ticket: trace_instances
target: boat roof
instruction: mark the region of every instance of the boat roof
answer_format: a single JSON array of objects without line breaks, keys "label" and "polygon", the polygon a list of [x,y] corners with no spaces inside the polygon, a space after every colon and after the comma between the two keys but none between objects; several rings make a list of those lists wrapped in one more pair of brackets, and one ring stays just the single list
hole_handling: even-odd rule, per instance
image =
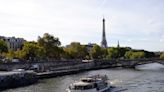
[{"label": "boat roof", "polygon": [[93,85],[90,83],[80,81],[78,82],[73,83],[74,86],[82,86]]},{"label": "boat roof", "polygon": [[97,75],[93,76],[81,78],[81,80],[98,80],[107,79],[107,76],[105,74],[104,76],[100,75]]},{"label": "boat roof", "polygon": [[89,77],[84,77],[86,78],[81,78],[81,80],[93,80],[93,78]]},{"label": "boat roof", "polygon": [[93,83],[98,82],[104,80],[108,79],[107,78],[106,74],[105,76],[99,75],[94,75],[96,76],[85,77],[80,79],[80,81],[78,81],[72,84],[72,86],[82,86],[93,85]]}]

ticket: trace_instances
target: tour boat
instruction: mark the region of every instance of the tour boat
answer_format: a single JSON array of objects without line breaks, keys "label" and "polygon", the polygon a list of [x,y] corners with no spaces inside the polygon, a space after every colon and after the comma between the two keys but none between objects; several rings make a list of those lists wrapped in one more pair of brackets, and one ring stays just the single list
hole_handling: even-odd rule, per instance
[{"label": "tour boat", "polygon": [[74,83],[70,85],[68,89],[67,88],[67,92],[104,92],[108,90],[110,90],[110,83],[106,82],[108,81],[108,79],[106,75],[94,75],[96,76],[84,77],[86,78],[81,78],[80,81]]}]

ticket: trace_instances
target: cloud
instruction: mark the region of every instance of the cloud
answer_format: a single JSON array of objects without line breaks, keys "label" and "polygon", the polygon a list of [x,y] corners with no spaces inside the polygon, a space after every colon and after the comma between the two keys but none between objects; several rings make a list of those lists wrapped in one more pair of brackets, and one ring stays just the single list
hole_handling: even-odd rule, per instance
[{"label": "cloud", "polygon": [[[79,1],[75,0],[47,0],[49,1],[43,0],[6,0],[4,1],[0,0],[0,31],[1,35],[10,36],[23,37],[28,40],[36,40],[38,35],[42,36],[45,31],[55,36],[60,38],[63,45],[69,44],[72,41],[78,41],[82,43],[94,42],[99,44],[101,40],[102,32],[102,21],[103,13],[106,20],[106,28],[107,40],[109,44],[115,44],[119,40],[124,44],[138,48],[151,49],[158,50],[162,48],[161,45],[163,45],[159,41],[159,37],[163,34],[164,24],[164,12],[161,12],[164,10],[163,1],[159,1],[151,0],[148,3],[147,0],[138,0],[140,1],[132,0],[134,1],[128,0],[83,0]],[[151,44],[147,48],[144,43]],[[152,44],[156,42],[159,42],[156,46]],[[163,41],[163,36],[162,36],[160,41],[164,42]],[[131,44],[135,42],[135,45]]]},{"label": "cloud", "polygon": [[164,35],[162,35],[160,39],[160,42],[164,42]]}]

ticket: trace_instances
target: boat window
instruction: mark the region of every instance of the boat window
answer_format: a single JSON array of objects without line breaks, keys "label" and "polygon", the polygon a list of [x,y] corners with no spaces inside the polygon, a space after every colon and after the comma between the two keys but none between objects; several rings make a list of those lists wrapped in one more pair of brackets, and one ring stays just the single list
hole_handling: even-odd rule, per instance
[{"label": "boat window", "polygon": [[84,91],[86,89],[90,89],[94,87],[91,85],[87,85],[89,86],[84,86]]},{"label": "boat window", "polygon": [[85,90],[95,88],[91,85],[88,85],[84,86],[75,86],[69,87],[70,89],[79,90]]},{"label": "boat window", "polygon": [[95,80],[89,79],[83,79],[80,81],[85,82],[95,82]]}]

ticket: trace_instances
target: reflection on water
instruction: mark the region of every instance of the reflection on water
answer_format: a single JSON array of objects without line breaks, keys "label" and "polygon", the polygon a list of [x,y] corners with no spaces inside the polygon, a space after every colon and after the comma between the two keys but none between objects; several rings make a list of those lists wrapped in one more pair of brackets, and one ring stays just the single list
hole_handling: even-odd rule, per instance
[{"label": "reflection on water", "polygon": [[[65,90],[68,86],[69,84],[75,82],[73,81],[79,80],[79,78],[91,75],[100,74],[105,74],[109,77],[110,81],[116,88],[113,89],[120,89],[122,90],[116,92],[164,92],[164,73],[160,71],[139,71],[131,69],[103,69],[101,70],[96,70],[80,73],[72,75],[70,75],[54,78],[41,80],[38,84],[33,85],[21,88],[10,89],[3,92],[66,92]],[[114,92],[114,90],[112,91]]]}]

